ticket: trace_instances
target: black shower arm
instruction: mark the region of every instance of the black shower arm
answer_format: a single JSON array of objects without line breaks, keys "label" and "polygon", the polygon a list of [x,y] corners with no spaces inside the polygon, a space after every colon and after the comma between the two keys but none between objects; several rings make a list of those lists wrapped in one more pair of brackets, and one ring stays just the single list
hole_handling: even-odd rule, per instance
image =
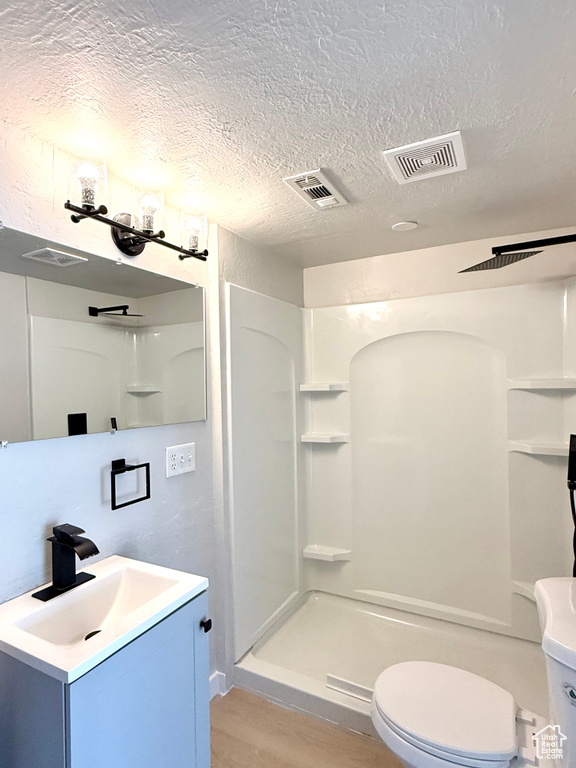
[{"label": "black shower arm", "polygon": [[549,238],[539,240],[529,241],[501,246],[492,247],[492,255],[499,255],[505,253],[511,253],[519,251],[527,251],[544,247],[569,243],[576,242],[576,234],[568,235]]},{"label": "black shower arm", "polygon": [[108,307],[100,308],[89,306],[89,316],[97,316],[102,313],[106,313],[111,312],[120,311],[126,316],[130,305],[120,305]]}]

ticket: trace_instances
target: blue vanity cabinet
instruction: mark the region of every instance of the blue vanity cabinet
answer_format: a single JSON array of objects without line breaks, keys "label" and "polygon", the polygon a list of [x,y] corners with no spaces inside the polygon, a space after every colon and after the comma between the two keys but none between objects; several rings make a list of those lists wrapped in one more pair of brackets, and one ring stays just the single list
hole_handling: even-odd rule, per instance
[{"label": "blue vanity cabinet", "polygon": [[65,686],[66,768],[210,768],[209,713],[208,637],[200,623],[207,614],[207,596],[204,592],[72,684]]},{"label": "blue vanity cabinet", "polygon": [[66,684],[5,654],[0,652],[0,768],[210,768],[208,636],[201,624],[208,612],[208,597],[205,591],[181,607],[72,683]]}]

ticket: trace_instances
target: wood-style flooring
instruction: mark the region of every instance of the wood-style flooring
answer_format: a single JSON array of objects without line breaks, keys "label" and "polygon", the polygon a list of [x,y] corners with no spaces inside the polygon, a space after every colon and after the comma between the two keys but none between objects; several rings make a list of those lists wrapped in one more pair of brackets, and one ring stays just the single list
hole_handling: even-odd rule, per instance
[{"label": "wood-style flooring", "polygon": [[212,768],[401,768],[401,763],[382,743],[369,737],[353,733],[303,714],[285,709],[258,696],[238,689],[234,689],[224,697],[216,697],[211,703],[212,732]]}]

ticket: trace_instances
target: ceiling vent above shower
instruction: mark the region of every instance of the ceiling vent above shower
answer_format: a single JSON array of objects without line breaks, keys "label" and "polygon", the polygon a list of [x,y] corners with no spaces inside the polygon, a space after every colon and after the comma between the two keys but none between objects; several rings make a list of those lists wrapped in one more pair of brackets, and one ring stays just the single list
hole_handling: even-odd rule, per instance
[{"label": "ceiling vent above shower", "polygon": [[64,267],[89,261],[84,257],[60,251],[47,247],[23,255],[21,257],[60,267]]},{"label": "ceiling vent above shower", "polygon": [[284,178],[283,181],[287,184],[312,207],[317,210],[338,207],[348,204],[346,200],[343,196],[326,177],[324,173],[318,169],[293,176]]},{"label": "ceiling vent above shower", "polygon": [[456,131],[442,136],[387,150],[383,152],[397,181],[402,184],[434,176],[438,176],[465,170],[467,166],[462,138],[460,131]]}]

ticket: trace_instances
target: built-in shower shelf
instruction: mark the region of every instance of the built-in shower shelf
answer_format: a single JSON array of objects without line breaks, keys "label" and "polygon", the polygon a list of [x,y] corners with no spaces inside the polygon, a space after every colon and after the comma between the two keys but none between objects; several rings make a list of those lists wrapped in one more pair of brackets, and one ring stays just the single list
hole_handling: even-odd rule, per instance
[{"label": "built-in shower shelf", "polygon": [[508,384],[509,389],[524,390],[576,390],[576,378],[558,378],[556,379],[542,379],[520,380],[510,380]]},{"label": "built-in shower shelf", "polygon": [[137,395],[143,394],[143,395],[156,393],[160,393],[161,390],[153,386],[131,386],[126,388],[126,392],[130,394]]},{"label": "built-in shower shelf", "polygon": [[349,434],[335,433],[307,433],[300,436],[300,441],[304,443],[330,444],[341,443],[349,443]]},{"label": "built-in shower shelf", "polygon": [[551,444],[547,443],[538,443],[514,441],[509,441],[509,451],[513,452],[517,452],[534,455],[555,456],[568,456],[568,444],[560,443]]},{"label": "built-in shower shelf", "polygon": [[350,560],[351,554],[351,550],[332,547],[328,546],[314,544],[306,546],[303,550],[303,557],[306,559],[312,559],[330,562],[342,561],[346,561]]},{"label": "built-in shower shelf", "polygon": [[522,581],[513,581],[513,593],[521,595],[535,602],[535,584],[533,583]]},{"label": "built-in shower shelf", "polygon": [[347,391],[349,386],[347,382],[341,382],[337,383],[306,383],[300,384],[300,392],[338,392]]}]

